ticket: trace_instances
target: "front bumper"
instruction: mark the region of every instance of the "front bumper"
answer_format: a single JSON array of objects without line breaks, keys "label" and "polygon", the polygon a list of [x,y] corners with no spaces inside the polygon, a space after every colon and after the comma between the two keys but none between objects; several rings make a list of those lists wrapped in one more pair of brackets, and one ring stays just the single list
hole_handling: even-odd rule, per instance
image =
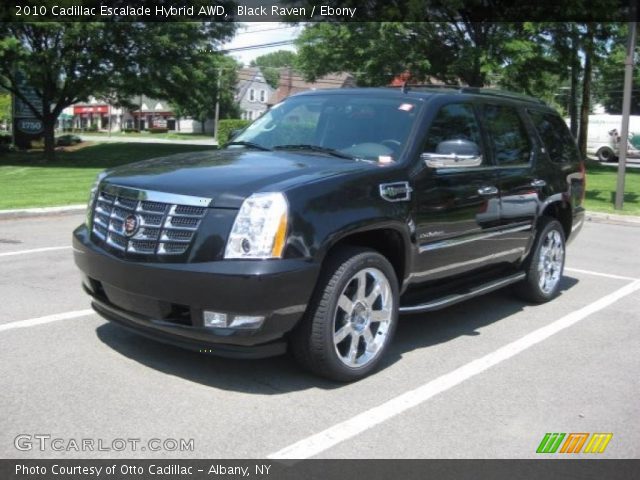
[{"label": "front bumper", "polygon": [[[283,338],[295,325],[304,313],[319,274],[319,265],[300,259],[266,260],[234,260],[193,263],[157,263],[128,261],[115,257],[92,243],[87,228],[81,225],[73,233],[74,260],[85,276],[83,283],[85,289],[93,298],[93,307],[103,317],[156,340],[203,352],[225,356],[256,358],[276,355],[284,352],[286,345]],[[204,327],[202,315],[204,309],[234,315],[265,316],[264,324],[257,330],[242,330]]]}]

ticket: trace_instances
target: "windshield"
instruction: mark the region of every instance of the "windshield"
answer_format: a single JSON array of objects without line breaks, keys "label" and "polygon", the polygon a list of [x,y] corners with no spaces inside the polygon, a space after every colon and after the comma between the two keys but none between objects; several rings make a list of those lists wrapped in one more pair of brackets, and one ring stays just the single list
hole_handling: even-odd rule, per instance
[{"label": "windshield", "polygon": [[272,108],[248,127],[240,134],[232,139],[231,148],[261,148],[302,151],[318,153],[341,157],[386,162],[397,161],[405,145],[418,113],[418,102],[412,99],[400,98],[381,98],[374,95],[306,95],[290,98]]}]

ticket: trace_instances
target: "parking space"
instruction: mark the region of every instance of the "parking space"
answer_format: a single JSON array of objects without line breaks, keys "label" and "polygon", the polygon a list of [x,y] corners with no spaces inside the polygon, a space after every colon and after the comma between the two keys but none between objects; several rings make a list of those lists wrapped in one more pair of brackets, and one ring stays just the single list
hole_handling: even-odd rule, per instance
[{"label": "parking space", "polygon": [[[70,248],[0,256],[2,312],[0,319],[0,409],[4,412],[0,432],[0,454],[7,458],[91,458],[166,457],[166,452],[136,451],[71,452],[15,450],[16,435],[46,433],[58,438],[181,438],[194,440],[195,450],[178,453],[180,457],[209,458],[258,458],[268,456],[306,456],[340,458],[532,458],[544,432],[614,432],[614,437],[603,456],[610,458],[634,458],[640,454],[640,419],[637,345],[640,340],[640,290],[634,279],[640,278],[639,227],[587,223],[579,238],[568,248],[568,262],[559,299],[537,307],[518,300],[506,289],[433,314],[402,317],[395,341],[381,371],[355,384],[339,385],[304,373],[288,356],[258,361],[242,361],[203,356],[138,337],[87,311],[89,300],[81,291]],[[82,221],[82,215],[0,222],[0,254],[69,245],[71,229]],[[29,324],[22,321],[44,317],[46,321]],[[45,318],[59,314],[63,315],[50,322]]]}]

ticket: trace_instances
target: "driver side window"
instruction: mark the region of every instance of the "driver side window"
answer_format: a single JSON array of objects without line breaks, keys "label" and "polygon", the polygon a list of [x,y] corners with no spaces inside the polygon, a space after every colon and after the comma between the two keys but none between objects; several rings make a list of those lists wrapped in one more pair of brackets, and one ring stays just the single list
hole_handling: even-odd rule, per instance
[{"label": "driver side window", "polygon": [[461,140],[475,143],[479,151],[481,151],[481,136],[480,131],[472,105],[459,103],[461,104],[450,104],[442,107],[433,121],[430,126],[423,151],[433,153],[441,153],[443,142]]}]

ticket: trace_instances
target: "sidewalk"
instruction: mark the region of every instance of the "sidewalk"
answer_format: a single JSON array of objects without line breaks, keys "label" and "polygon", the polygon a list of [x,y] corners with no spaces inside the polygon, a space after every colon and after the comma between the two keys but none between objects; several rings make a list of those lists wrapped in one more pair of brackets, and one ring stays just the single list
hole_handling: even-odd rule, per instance
[{"label": "sidewalk", "polygon": [[209,139],[166,139],[153,137],[151,133],[148,138],[133,135],[129,136],[125,135],[115,135],[111,136],[103,135],[89,135],[81,134],[80,137],[83,141],[100,142],[152,143],[192,145],[204,145],[217,146],[217,142],[213,137]]}]

